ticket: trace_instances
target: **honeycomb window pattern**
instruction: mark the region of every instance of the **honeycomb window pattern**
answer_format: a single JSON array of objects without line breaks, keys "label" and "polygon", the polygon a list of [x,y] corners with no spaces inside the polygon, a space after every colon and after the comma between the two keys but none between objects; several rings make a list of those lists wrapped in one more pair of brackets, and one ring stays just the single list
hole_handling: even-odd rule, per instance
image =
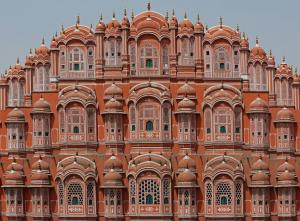
[{"label": "honeycomb window pattern", "polygon": [[160,204],[160,187],[158,181],[150,179],[148,179],[142,181],[139,186],[139,204]]}]

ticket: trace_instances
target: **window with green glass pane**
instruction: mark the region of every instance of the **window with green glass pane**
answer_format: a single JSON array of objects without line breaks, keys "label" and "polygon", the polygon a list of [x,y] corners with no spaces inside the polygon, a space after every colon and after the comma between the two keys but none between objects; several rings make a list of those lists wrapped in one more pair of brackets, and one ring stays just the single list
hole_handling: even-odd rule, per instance
[{"label": "window with green glass pane", "polygon": [[80,69],[80,65],[77,63],[74,64],[74,69],[75,71],[79,71]]},{"label": "window with green glass pane", "polygon": [[75,126],[73,129],[73,133],[79,133],[79,127]]},{"label": "window with green glass pane", "polygon": [[220,69],[223,70],[225,69],[225,64],[224,63],[220,63]]},{"label": "window with green glass pane", "polygon": [[153,123],[152,121],[147,121],[146,124],[146,131],[153,131],[154,128]]},{"label": "window with green glass pane", "polygon": [[151,59],[146,59],[146,68],[153,68],[153,60]]},{"label": "window with green glass pane", "polygon": [[220,133],[226,133],[226,127],[225,126],[221,126],[220,129]]},{"label": "window with green glass pane", "polygon": [[153,196],[149,194],[146,196],[146,204],[153,204]]}]

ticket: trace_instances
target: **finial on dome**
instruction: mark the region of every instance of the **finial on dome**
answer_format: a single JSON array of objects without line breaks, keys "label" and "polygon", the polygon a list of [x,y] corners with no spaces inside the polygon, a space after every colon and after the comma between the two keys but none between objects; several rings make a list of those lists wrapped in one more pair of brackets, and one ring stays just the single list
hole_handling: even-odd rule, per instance
[{"label": "finial on dome", "polygon": [[76,24],[79,25],[80,23],[80,16],[78,14],[77,17]]},{"label": "finial on dome", "polygon": [[283,56],[282,61],[282,63],[285,63],[286,62],[286,58],[287,57]]},{"label": "finial on dome", "polygon": [[131,15],[131,19],[134,20],[134,12],[132,11]]},{"label": "finial on dome", "polygon": [[112,14],[113,19],[115,19],[115,12],[113,12],[113,16]]},{"label": "finial on dome", "polygon": [[205,28],[207,32],[208,30],[208,25],[206,23]]},{"label": "finial on dome", "polygon": [[200,22],[200,16],[201,15],[197,14],[197,22]]},{"label": "finial on dome", "polygon": [[256,47],[259,47],[259,39],[257,35],[256,38]]},{"label": "finial on dome", "polygon": [[45,40],[43,36],[42,41],[42,45],[46,44],[45,43]]},{"label": "finial on dome", "polygon": [[93,28],[93,25],[91,23],[90,25],[90,30],[94,29]]},{"label": "finial on dome", "polygon": [[102,12],[100,15],[99,22],[102,22],[103,21],[103,17]]},{"label": "finial on dome", "polygon": [[149,1],[147,4],[147,10],[150,11],[151,9],[151,5]]},{"label": "finial on dome", "polygon": [[32,49],[30,47],[29,54],[32,54]]},{"label": "finial on dome", "polygon": [[172,9],[172,15],[174,18],[175,14],[175,9]]},{"label": "finial on dome", "polygon": [[272,54],[272,50],[270,49],[269,53],[269,57],[270,57],[274,56]]},{"label": "finial on dome", "polygon": [[55,37],[56,39],[58,35],[56,30]]},{"label": "finial on dome", "polygon": [[239,32],[240,30],[239,24],[237,24],[236,31]]},{"label": "finial on dome", "polygon": [[62,23],[61,28],[62,33],[64,33],[65,29],[64,31],[64,25]]},{"label": "finial on dome", "polygon": [[220,20],[219,23],[221,29],[223,26],[223,19],[224,18],[220,17]]},{"label": "finial on dome", "polygon": [[187,13],[185,11],[184,18],[185,19],[187,19]]},{"label": "finial on dome", "polygon": [[20,62],[19,57],[17,57],[16,65],[17,64],[21,63]]},{"label": "finial on dome", "polygon": [[124,17],[128,16],[127,15],[127,11],[128,10],[124,9]]},{"label": "finial on dome", "polygon": [[243,39],[247,38],[246,37],[245,33],[244,31],[242,35]]},{"label": "finial on dome", "polygon": [[297,67],[295,67],[295,73],[297,76]]},{"label": "finial on dome", "polygon": [[167,21],[169,18],[168,11],[166,11],[165,20]]}]

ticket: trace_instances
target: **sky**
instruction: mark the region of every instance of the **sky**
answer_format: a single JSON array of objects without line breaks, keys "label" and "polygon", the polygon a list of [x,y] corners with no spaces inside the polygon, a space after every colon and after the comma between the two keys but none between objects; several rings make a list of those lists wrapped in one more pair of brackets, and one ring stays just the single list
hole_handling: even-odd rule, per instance
[{"label": "sky", "polygon": [[177,19],[182,20],[186,11],[189,19],[195,23],[198,13],[202,23],[210,27],[219,23],[219,18],[222,17],[224,24],[234,27],[238,24],[241,32],[245,32],[249,37],[250,48],[254,46],[256,36],[258,36],[260,44],[267,52],[271,49],[276,59],[277,64],[281,62],[284,55],[286,58],[286,62],[291,65],[300,69],[300,1],[298,0],[188,0],[153,0],[149,1],[139,0],[48,0],[0,0],[0,73],[2,73],[11,65],[15,64],[18,56],[23,64],[30,48],[37,48],[41,43],[44,36],[46,43],[49,47],[52,36],[57,32],[60,32],[62,23],[65,27],[75,24],[77,15],[80,16],[81,23],[90,26],[91,23],[95,27],[101,13],[103,14],[104,21],[108,22],[112,17],[114,11],[117,19],[122,19],[125,7],[130,15],[132,11],[136,14],[146,10],[148,1],[151,3],[151,10],[159,12],[164,15],[168,10],[170,16],[174,7]]}]

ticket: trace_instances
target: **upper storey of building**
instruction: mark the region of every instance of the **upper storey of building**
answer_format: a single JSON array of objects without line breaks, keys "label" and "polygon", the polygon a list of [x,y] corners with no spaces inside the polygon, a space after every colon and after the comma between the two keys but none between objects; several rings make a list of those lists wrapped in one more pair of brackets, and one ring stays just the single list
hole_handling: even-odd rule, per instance
[{"label": "upper storey of building", "polygon": [[[199,18],[194,23],[189,20],[186,13],[182,21],[178,21],[174,12],[170,17],[166,14],[165,16],[151,10],[149,5],[147,10],[137,15],[132,14],[131,19],[128,18],[126,10],[121,21],[117,20],[115,14],[106,25],[101,17],[95,28],[82,25],[78,17],[75,25],[67,28],[62,27],[60,34],[53,37],[49,48],[42,42],[41,46],[27,56],[24,67],[19,64],[10,68],[4,78],[12,78],[16,75],[21,80],[27,69],[31,69],[35,76],[33,80],[33,90],[38,91],[50,90],[48,83],[67,80],[93,80],[107,77],[111,78],[161,77],[166,78],[171,77],[194,78],[223,81],[224,79],[240,81],[241,78],[249,81],[250,90],[257,91],[266,91],[270,89],[267,85],[270,81],[268,73],[268,69],[276,71],[275,62],[271,52],[268,56],[257,40],[254,48],[250,49],[248,39],[245,34],[241,34],[238,27],[235,29],[225,25],[221,18],[218,25],[210,28],[205,28]],[[283,66],[279,67],[276,75],[280,81],[284,78],[288,81],[293,81],[293,70],[284,62]]]}]

